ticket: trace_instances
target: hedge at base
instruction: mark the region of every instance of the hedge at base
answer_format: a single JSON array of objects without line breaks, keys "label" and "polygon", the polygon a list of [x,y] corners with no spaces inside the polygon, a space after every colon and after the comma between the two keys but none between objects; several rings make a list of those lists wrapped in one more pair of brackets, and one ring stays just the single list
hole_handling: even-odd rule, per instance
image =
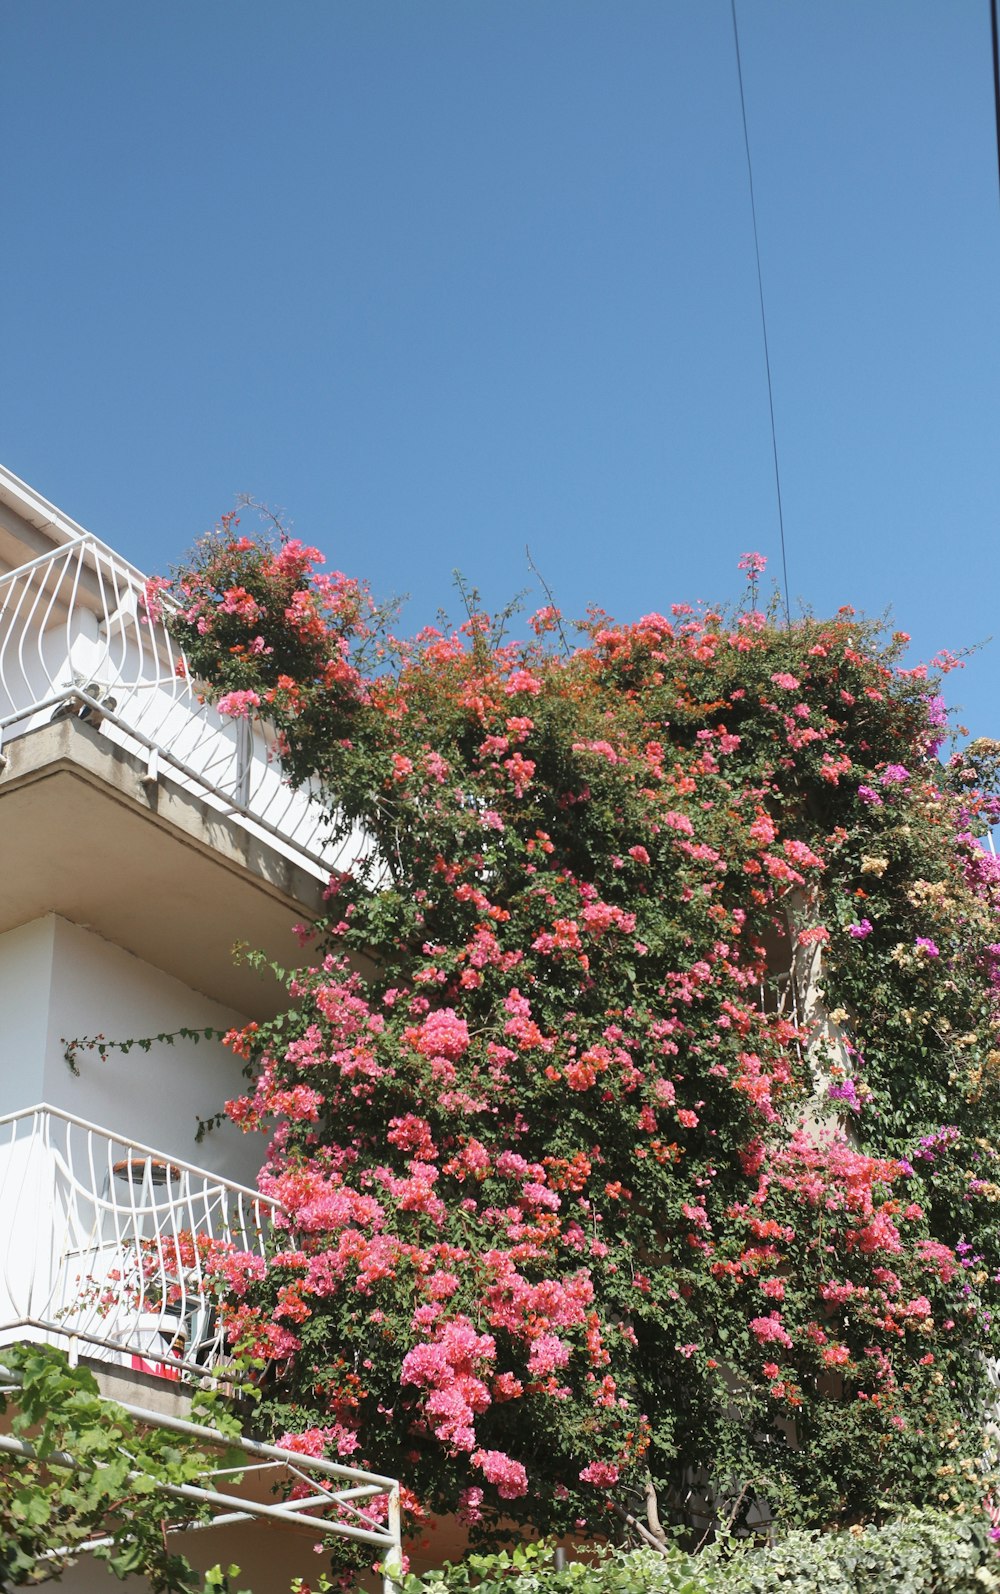
[{"label": "hedge at base", "polygon": [[590,1564],[573,1560],[558,1570],[553,1543],[543,1542],[492,1555],[476,1555],[423,1576],[406,1576],[402,1594],[462,1594],[474,1588],[481,1594],[508,1588],[516,1578],[519,1594],[674,1594],[889,1594],[980,1594],[1000,1588],[1000,1559],[981,1522],[930,1511],[903,1517],[884,1526],[826,1534],[793,1531],[772,1548],[715,1545],[696,1557],[674,1548],[664,1555],[651,1550],[604,1551]]}]

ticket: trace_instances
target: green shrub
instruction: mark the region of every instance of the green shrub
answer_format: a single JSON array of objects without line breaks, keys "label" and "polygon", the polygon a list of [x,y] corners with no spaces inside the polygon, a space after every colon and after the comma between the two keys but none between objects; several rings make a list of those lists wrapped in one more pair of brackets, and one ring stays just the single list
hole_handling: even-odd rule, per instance
[{"label": "green shrub", "polygon": [[701,1561],[675,1548],[662,1555],[652,1551],[595,1552],[590,1562],[575,1560],[558,1569],[552,1542],[544,1541],[496,1553],[469,1554],[460,1564],[446,1566],[423,1576],[408,1575],[403,1582],[403,1594],[464,1594],[469,1589],[488,1594],[508,1588],[516,1578],[519,1594],[608,1594],[713,1594],[727,1590],[723,1569],[702,1567]]},{"label": "green shrub", "polygon": [[926,1512],[856,1533],[848,1531],[825,1535],[800,1531],[790,1533],[773,1548],[740,1553],[721,1566],[722,1580],[718,1586],[730,1594],[809,1594],[822,1590],[835,1594],[926,1594],[962,1594],[1000,1588],[996,1553],[990,1544],[984,1526],[966,1519]]},{"label": "green shrub", "polygon": [[882,1527],[823,1534],[795,1530],[771,1548],[718,1545],[695,1557],[673,1547],[665,1556],[650,1550],[596,1552],[590,1562],[572,1561],[557,1569],[554,1548],[550,1543],[529,1544],[497,1554],[470,1555],[463,1562],[420,1577],[411,1574],[404,1581],[404,1594],[491,1594],[518,1580],[518,1594],[695,1594],[889,1594],[980,1594],[1000,1589],[1000,1564],[983,1523],[933,1512],[903,1517]]}]

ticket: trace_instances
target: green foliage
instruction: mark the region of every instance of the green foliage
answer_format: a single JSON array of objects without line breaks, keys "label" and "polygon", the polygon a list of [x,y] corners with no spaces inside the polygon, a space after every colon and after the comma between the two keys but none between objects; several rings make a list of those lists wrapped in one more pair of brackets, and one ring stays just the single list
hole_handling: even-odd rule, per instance
[{"label": "green foliage", "polygon": [[[4,1347],[2,1361],[16,1381],[6,1382],[0,1403],[11,1436],[25,1445],[25,1454],[4,1456],[0,1472],[0,1577],[5,1585],[34,1585],[60,1576],[85,1552],[104,1562],[118,1578],[142,1574],[156,1591],[199,1594],[203,1580],[184,1556],[171,1549],[167,1530],[171,1525],[208,1520],[207,1506],[165,1494],[164,1488],[202,1484],[209,1469],[237,1461],[242,1452],[205,1451],[190,1440],[162,1429],[144,1427],[115,1403],[102,1397],[92,1373],[82,1367],[71,1368],[61,1352],[37,1344]],[[238,1569],[215,1570],[204,1580],[211,1588],[225,1591]],[[88,1542],[107,1540],[84,1552]],[[212,1407],[213,1421],[222,1415]]]},{"label": "green foliage", "polygon": [[162,1032],[154,1036],[144,1037],[131,1037],[123,1040],[109,1039],[103,1035],[68,1038],[63,1036],[64,1059],[71,1073],[79,1075],[79,1052],[84,1051],[95,1051],[101,1061],[106,1061],[110,1052],[115,1051],[127,1056],[132,1050],[148,1053],[154,1044],[163,1045],[196,1044],[203,1040],[223,1041],[227,1032],[213,1027],[191,1028],[186,1026],[171,1032]]},{"label": "green foliage", "polygon": [[796,1531],[772,1548],[739,1552],[730,1559],[718,1557],[719,1588],[727,1594],[812,1594],[829,1590],[833,1594],[929,1594],[977,1594],[1000,1587],[1000,1566],[983,1524],[966,1518],[927,1513],[889,1522],[881,1527],[822,1535]]},{"label": "green foliage", "polygon": [[552,1543],[528,1544],[506,1553],[470,1555],[462,1562],[422,1576],[408,1575],[402,1582],[402,1594],[498,1594],[516,1580],[518,1594],[890,1594],[984,1594],[1000,1588],[999,1558],[981,1526],[968,1519],[929,1512],[899,1518],[881,1527],[826,1534],[793,1531],[771,1548],[749,1547],[731,1542],[715,1546],[695,1557],[678,1548],[594,1551],[586,1560],[571,1560],[559,1569]]},{"label": "green foliage", "polygon": [[420,1576],[409,1573],[401,1582],[401,1594],[463,1594],[476,1589],[486,1594],[516,1586],[519,1594],[642,1594],[705,1594],[724,1587],[717,1573],[678,1548],[670,1547],[659,1553],[646,1550],[628,1552],[593,1550],[586,1560],[573,1559],[558,1567],[553,1543],[546,1541],[519,1545],[514,1550],[470,1555],[459,1563]]}]

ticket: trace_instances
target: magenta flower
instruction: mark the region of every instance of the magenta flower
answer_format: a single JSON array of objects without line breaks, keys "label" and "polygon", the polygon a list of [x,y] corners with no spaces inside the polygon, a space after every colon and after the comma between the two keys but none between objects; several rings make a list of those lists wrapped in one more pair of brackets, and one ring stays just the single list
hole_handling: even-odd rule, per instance
[{"label": "magenta flower", "polygon": [[857,1093],[854,1079],[847,1078],[839,1083],[831,1085],[826,1093],[829,1099],[844,1102],[847,1108],[854,1113],[861,1113],[861,1103]]},{"label": "magenta flower", "polygon": [[899,784],[907,782],[910,778],[910,773],[905,766],[897,764],[888,764],[880,777],[882,785]]},{"label": "magenta flower", "polygon": [[930,959],[937,958],[940,954],[939,949],[933,940],[927,937],[917,937],[915,944],[916,950],[922,955]]},{"label": "magenta flower", "polygon": [[849,936],[856,940],[864,940],[873,932],[873,924],[865,917],[861,921],[851,924],[847,927]]}]

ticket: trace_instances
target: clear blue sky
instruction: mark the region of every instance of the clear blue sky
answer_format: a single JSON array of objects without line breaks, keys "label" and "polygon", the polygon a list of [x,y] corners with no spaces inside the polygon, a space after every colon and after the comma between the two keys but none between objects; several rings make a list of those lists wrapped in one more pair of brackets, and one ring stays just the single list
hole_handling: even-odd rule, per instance
[{"label": "clear blue sky", "polygon": [[[378,594],[409,593],[414,628],[448,602],[456,565],[496,604],[529,582],[524,543],[570,614],[595,601],[624,619],[674,601],[737,596],[736,558],[753,547],[780,561],[746,166],[728,0],[176,0],[168,4],[10,0],[3,10],[0,460],[145,568],[162,570],[244,490],[279,508],[342,569],[369,576]],[[876,613],[890,604],[922,655],[975,642],[996,631],[1000,482],[1000,225],[987,0],[740,0],[741,41],[770,333],[792,599],[828,611],[847,600]],[[996,642],[949,685],[976,733],[999,732]]]}]

